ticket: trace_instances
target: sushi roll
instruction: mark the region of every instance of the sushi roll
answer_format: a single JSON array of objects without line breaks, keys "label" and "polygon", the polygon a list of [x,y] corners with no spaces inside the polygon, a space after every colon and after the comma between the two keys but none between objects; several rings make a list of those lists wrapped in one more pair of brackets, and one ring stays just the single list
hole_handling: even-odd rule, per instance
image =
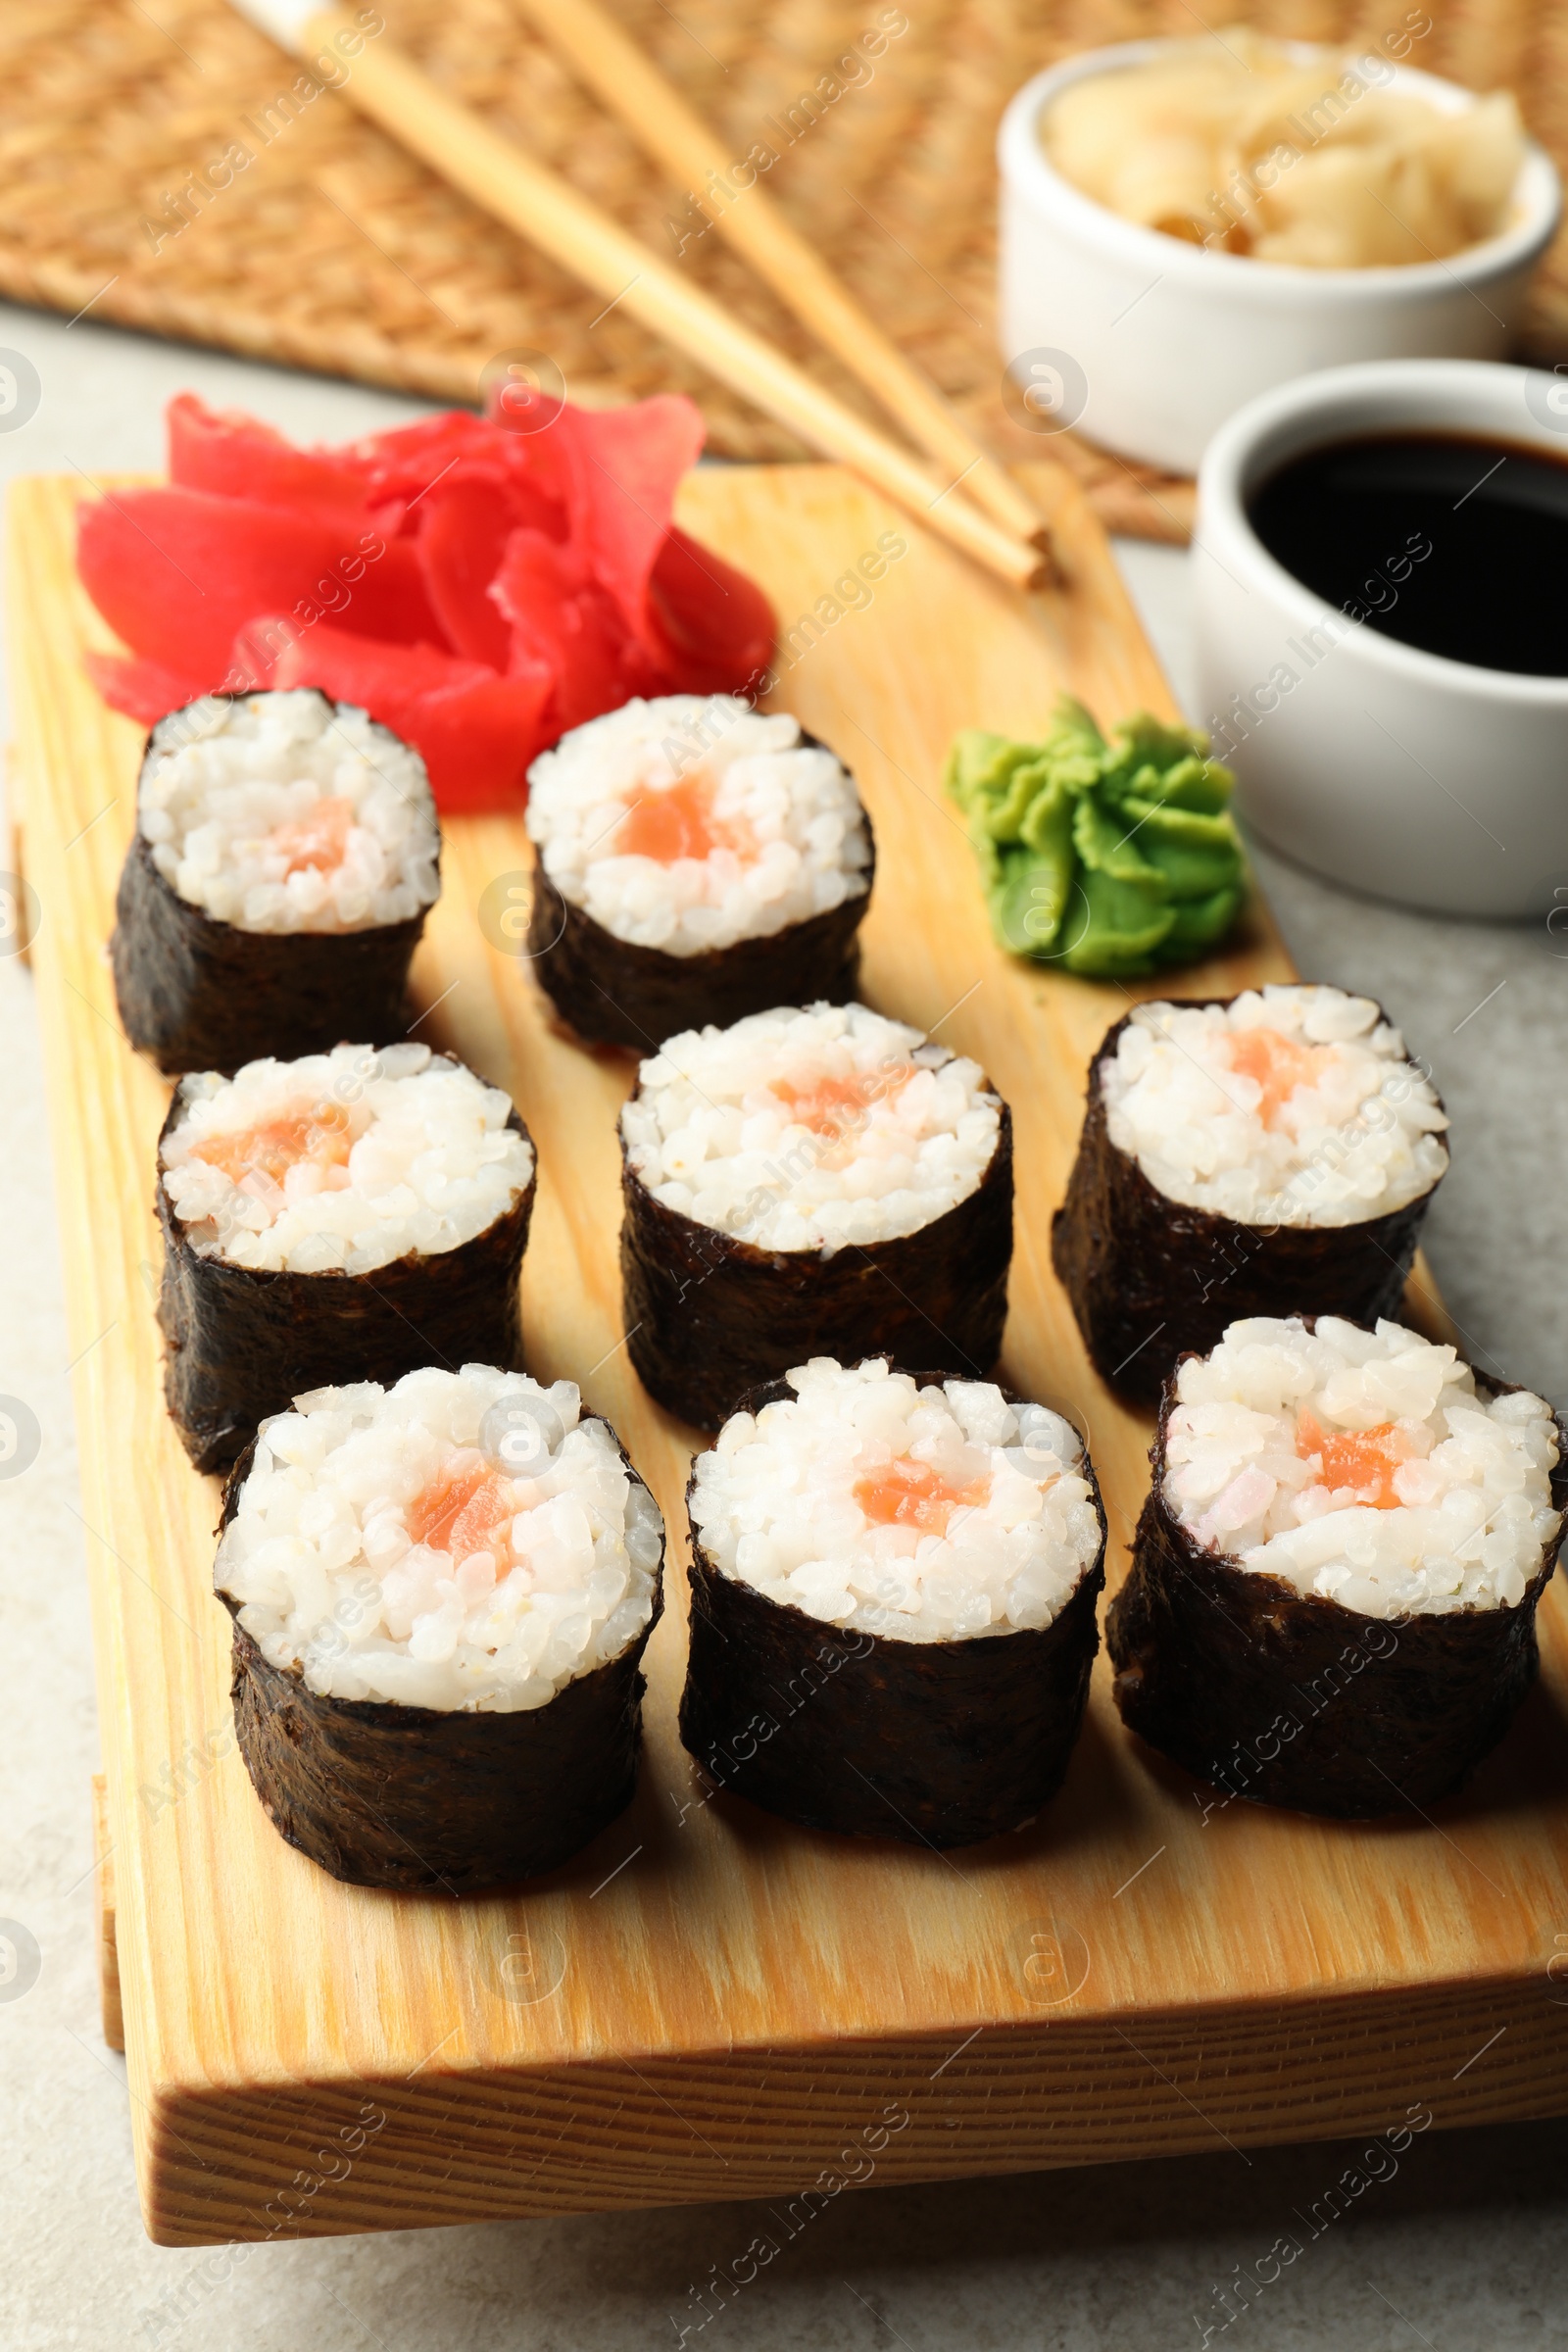
[{"label": "sushi roll", "polygon": [[811,1004],[677,1036],[641,1066],[638,1089],[621,1111],[624,1214],[620,1253],[630,1360],[651,1395],[697,1428],[715,1431],[745,1391],[826,1349],[847,1362],[878,1350],[972,1379],[989,1374],[1001,1348],[1012,1240],[1011,1116],[974,1062],[861,1005]]},{"label": "sushi roll", "polygon": [[619,1814],[634,1794],[644,1681],[638,1663],[662,1606],[662,1518],[606,1423],[582,1414],[577,1387],[468,1363],[456,1372],[424,1366],[388,1388],[369,1382],[308,1393],[264,1425],[227,1488],[214,1584],[233,1619],[233,1706],[238,1744],[264,1808],[281,1836],[337,1879],[371,1887],[466,1894],[557,1869]]},{"label": "sushi roll", "polygon": [[1185,1358],[1167,1387],[1153,1454],[1153,1483],[1136,1534],[1130,1572],[1106,1618],[1117,1701],[1127,1728],[1224,1794],[1319,1814],[1358,1818],[1428,1806],[1458,1788],[1503,1735],[1538,1668],[1535,1611],[1557,1561],[1568,1491],[1564,1429],[1540,1396],[1479,1376],[1446,1348],[1384,1320],[1373,1331],[1337,1316],[1237,1321],[1208,1355]]},{"label": "sushi roll", "polygon": [[299,690],[209,696],[162,720],[151,734],[139,780],[136,828],[121,878],[110,956],[122,1023],[130,1042],[170,1074],[209,1069],[228,1073],[265,1054],[290,1057],[326,1051],[348,1036],[386,1044],[406,1033],[405,996],[411,959],[439,888],[440,829],[419,755],[362,711]]},{"label": "sushi roll", "polygon": [[768,1811],[818,1830],[955,1847],[1026,1826],[1060,1786],[1080,1727],[1097,1644],[1096,1598],[1103,1584],[1104,1518],[1093,1470],[1075,1430],[1057,1414],[982,1382],[897,1371],[882,1357],[848,1368],[822,1357],[752,1395],[694,1464],[687,1498],[693,1544],[690,1659],[679,1723],[684,1743],[711,1779]]},{"label": "sushi roll", "polygon": [[538,859],[527,943],[536,973],[563,1019],[585,1041],[649,1051],[673,1034],[793,1003],[853,999],[858,974],[858,929],[868,906],[874,857],[870,826],[852,778],[835,756],[785,713],[760,713],[734,697],[674,696],[631,703],[571,731],[531,765],[527,822]]},{"label": "sushi roll", "polygon": [[165,1396],[197,1469],[226,1470],[267,1415],[283,1410],[297,1394],[350,1378],[389,1381],[422,1364],[485,1360],[513,1369],[522,1360],[517,1281],[535,1192],[535,1151],[510,1100],[460,1063],[408,1042],[378,1051],[352,1046],[293,1061],[256,1060],[229,1080],[212,1072],[188,1076],[176,1090],[160,1141],[157,1206],[166,1248],[159,1318],[167,1348]]},{"label": "sushi roll", "polygon": [[1421,1224],[1448,1161],[1442,1101],[1377,1004],[1333,987],[1300,983],[1250,991],[1228,1001],[1145,1004],[1111,1027],[1090,1069],[1087,1117],[1064,1203],[1053,1221],[1052,1256],[1097,1371],[1128,1402],[1153,1407],[1167,1374],[1185,1351],[1208,1352],[1230,1323],[1252,1316],[1319,1312],[1371,1322],[1397,1304],[1414,1253]]}]

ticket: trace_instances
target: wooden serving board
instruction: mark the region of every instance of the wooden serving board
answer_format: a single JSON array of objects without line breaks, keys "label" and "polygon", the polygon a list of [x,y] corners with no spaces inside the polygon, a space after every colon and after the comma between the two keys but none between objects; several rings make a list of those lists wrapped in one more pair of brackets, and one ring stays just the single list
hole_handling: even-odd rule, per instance
[{"label": "wooden serving board", "polygon": [[[538,1144],[542,1178],[522,1290],[532,1369],[577,1380],[651,1480],[672,1527],[669,1605],[650,1648],[645,1765],[636,1804],[568,1870],[517,1896],[459,1904],[345,1889],[279,1841],[255,1799],[229,1728],[227,1617],[210,1594],[217,1486],[194,1477],[164,1414],[155,1323],[154,1145],[169,1090],[119,1033],[105,953],[141,740],[85,683],[81,647],[105,639],[72,573],[73,481],[36,480],[13,494],[10,595],[25,869],[40,910],[32,951],[45,1041],[69,1298],[131,2106],[147,2229],[162,2243],[250,2239],[767,2195],[782,2230],[845,2187],[1390,2129],[1413,2110],[1446,2125],[1568,2108],[1568,1631],[1560,1587],[1541,1609],[1544,1683],[1472,1794],[1443,1814],[1352,1828],[1216,1802],[1121,1732],[1103,1656],[1065,1791],[1032,1830],[955,1855],[804,1834],[706,1789],[674,1731],[685,1645],[681,1494],[692,1440],[643,1396],[620,1343],[616,1115],[633,1064],[567,1044],[494,920],[530,863],[519,821],[470,820],[448,828],[444,892],[416,970],[424,1035],[513,1093]],[[1092,1375],[1048,1261],[1048,1229],[1075,1149],[1087,1057],[1130,994],[1012,963],[990,940],[968,848],[937,786],[945,746],[960,724],[1036,729],[1066,685],[1106,719],[1170,699],[1087,511],[1063,515],[1073,587],[1026,608],[829,467],[703,471],[685,486],[681,519],[769,587],[786,624],[814,612],[779,699],[854,764],[876,822],[880,867],[866,934],[865,995],[978,1057],[1014,1107],[1019,1194],[1005,1377],[1085,1426],[1110,1509],[1112,1587],[1147,1482],[1148,1426],[1113,1403]],[[1232,953],[1186,976],[1193,993],[1223,993],[1290,970],[1261,910]],[[910,542],[869,594],[835,586],[886,531]]]}]

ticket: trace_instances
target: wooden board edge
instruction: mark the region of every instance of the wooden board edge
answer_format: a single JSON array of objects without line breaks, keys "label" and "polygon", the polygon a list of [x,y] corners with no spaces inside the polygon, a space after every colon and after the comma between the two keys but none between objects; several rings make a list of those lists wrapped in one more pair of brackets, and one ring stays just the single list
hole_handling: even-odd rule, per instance
[{"label": "wooden board edge", "polygon": [[1129,2012],[1128,2027],[1063,2016],[981,2033],[955,2048],[945,2035],[846,2042],[815,2050],[715,2051],[699,2060],[609,2059],[595,2065],[458,2077],[427,2068],[416,2082],[172,2091],[155,2098],[147,2138],[145,2220],[155,2243],[205,2245],[768,2198],[825,2204],[851,2186],[892,2185],[1228,2150],[1246,2164],[1245,2148],[1540,2119],[1568,2112],[1568,2046],[1550,1982],[1537,1978],[1301,2000],[1261,2009],[1238,2002],[1180,2013]]},{"label": "wooden board edge", "polygon": [[96,1892],[97,1950],[101,2019],[105,2041],[110,2048],[123,2053],[125,2044],[116,1930],[116,1897],[112,1840],[109,1834],[107,1781],[103,1772],[91,1776],[92,1823]]},{"label": "wooden board edge", "polygon": [[[24,881],[29,932],[26,961],[31,965],[45,1064],[58,1041],[59,1008],[50,994],[57,945],[28,874],[29,804],[47,767],[48,721],[40,701],[49,664],[40,658],[47,636],[42,601],[32,592],[26,534],[47,517],[57,474],[21,476],[8,486],[0,563],[3,566],[6,651],[10,684],[12,739],[7,748],[7,814],[13,826],[8,852],[16,861],[12,870]],[[136,2090],[135,1986],[122,1977],[118,1927],[122,1890],[117,1853],[133,1881],[137,1872],[133,1845],[124,1838],[130,1796],[122,1784],[121,1708],[128,1703],[122,1623],[122,1600],[117,1569],[101,1541],[88,1539],[85,1553],[102,1771],[92,1776],[91,1798],[95,1867],[95,1927],[102,2023],[106,2043],[128,2057],[133,2095]],[[61,1153],[53,1087],[47,1101],[55,1206],[63,1234],[71,1232],[73,1205]],[[88,1424],[86,1374],[74,1362],[72,1373],[73,1412],[77,1431]],[[88,1453],[79,1459],[86,1519],[96,1519],[97,1465]],[[68,1328],[75,1328],[77,1259],[67,1249],[64,1266]],[[133,2014],[127,2044],[126,2008]]]}]

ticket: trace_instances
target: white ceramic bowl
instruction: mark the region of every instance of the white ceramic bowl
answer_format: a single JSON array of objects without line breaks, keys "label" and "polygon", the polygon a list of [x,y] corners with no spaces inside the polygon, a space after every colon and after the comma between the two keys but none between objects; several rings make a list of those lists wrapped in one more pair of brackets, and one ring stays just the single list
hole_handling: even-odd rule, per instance
[{"label": "white ceramic bowl", "polygon": [[1202,722],[1239,777],[1239,810],[1260,837],[1303,864],[1365,893],[1436,910],[1481,916],[1535,916],[1568,903],[1568,679],[1484,669],[1420,651],[1345,615],[1289,573],[1260,543],[1247,516],[1247,499],[1280,465],[1305,451],[1367,433],[1451,429],[1535,446],[1568,463],[1568,375],[1469,361],[1394,361],[1321,372],[1251,401],[1214,437],[1201,466],[1192,573]]},{"label": "white ceramic bowl", "polygon": [[[1527,279],[1554,234],[1562,199],[1557,174],[1545,152],[1531,144],[1515,190],[1515,219],[1504,232],[1448,260],[1402,267],[1327,270],[1273,264],[1199,248],[1119,218],[1068,182],[1048,162],[1037,133],[1043,110],[1074,81],[1146,61],[1173,44],[1150,39],[1086,53],[1035,77],[1016,94],[1001,124],[1001,321],[1004,358],[1020,394],[1034,393],[1024,416],[1045,432],[1074,423],[1107,449],[1180,472],[1194,472],[1211,434],[1247,400],[1311,370],[1356,362],[1406,357],[1499,358],[1511,347],[1520,323]],[[1426,98],[1448,113],[1476,103],[1472,92],[1393,62],[1388,88]]]}]

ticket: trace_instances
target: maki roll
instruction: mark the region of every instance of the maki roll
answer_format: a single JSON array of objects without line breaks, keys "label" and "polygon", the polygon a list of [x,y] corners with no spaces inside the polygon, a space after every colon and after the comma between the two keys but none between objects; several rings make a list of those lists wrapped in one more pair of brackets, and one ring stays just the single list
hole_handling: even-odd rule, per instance
[{"label": "maki roll", "polygon": [[1564,1431],[1540,1396],[1478,1377],[1456,1354],[1386,1320],[1373,1331],[1336,1316],[1238,1321],[1209,1355],[1186,1357],[1167,1388],[1129,1575],[1106,1619],[1117,1701],[1128,1729],[1231,1797],[1351,1818],[1425,1807],[1457,1789],[1504,1733],[1538,1668],[1535,1611],[1557,1561],[1568,1491]]},{"label": "maki roll", "polygon": [[848,1362],[876,1350],[974,1379],[989,1373],[1001,1348],[1012,1241],[1011,1116],[974,1062],[859,1004],[782,1009],[673,1038],[641,1067],[638,1090],[621,1110],[624,1212],[620,1252],[628,1350],[644,1386],[669,1410],[702,1429],[716,1430],[744,1391],[826,1349]]},{"label": "maki roll", "polygon": [[120,882],[111,958],[122,1022],[131,1043],[171,1074],[211,1069],[228,1073],[264,1054],[291,1057],[325,1051],[347,1036],[384,1044],[405,1033],[409,963],[439,889],[439,831],[428,780],[419,755],[360,710],[335,704],[315,690],[208,696],[160,721],[150,737],[138,786],[137,824]]},{"label": "maki roll", "polygon": [[675,696],[630,703],[566,734],[530,767],[527,826],[538,859],[527,945],[540,980],[562,1017],[584,1040],[647,1051],[678,1032],[794,1003],[853,999],[858,973],[858,928],[867,908],[873,862],[872,833],[853,779],[834,755],[784,713],[760,713],[734,697]]},{"label": "maki roll", "polygon": [[752,1395],[694,1464],[687,1498],[693,1541],[690,1659],[680,1717],[682,1740],[711,1778],[765,1809],[811,1828],[950,1847],[1026,1826],[1060,1785],[1082,1719],[1097,1642],[1096,1600],[1103,1582],[1104,1519],[1093,1471],[1075,1431],[1058,1415],[986,1383],[897,1371],[882,1357],[848,1368],[822,1357]]},{"label": "maki roll", "polygon": [[515,1373],[468,1363],[455,1372],[424,1366],[386,1388],[371,1382],[308,1393],[265,1425],[228,1484],[214,1584],[233,1619],[233,1708],[238,1743],[262,1803],[280,1836],[335,1877],[361,1886],[463,1894],[531,1877],[560,1866],[623,1810],[635,1790],[644,1647],[662,1607],[662,1518],[606,1423],[583,1415],[575,1385],[542,1386]]},{"label": "maki roll", "polygon": [[228,1468],[267,1415],[283,1410],[297,1394],[349,1378],[390,1381],[421,1364],[484,1360],[514,1369],[522,1357],[517,1280],[535,1192],[535,1152],[509,1098],[458,1062],[408,1042],[380,1050],[351,1046],[294,1061],[256,1060],[229,1080],[211,1072],[189,1076],[177,1089],[160,1140],[157,1206],[166,1244],[159,1319],[166,1343],[166,1400],[193,1461],[203,1472]]},{"label": "maki roll", "polygon": [[1053,1222],[1052,1256],[1097,1371],[1127,1401],[1152,1407],[1166,1375],[1185,1351],[1208,1352],[1233,1321],[1314,1311],[1372,1322],[1398,1302],[1422,1222],[1449,1156],[1440,1135],[1448,1123],[1437,1093],[1376,1003],[1325,985],[1295,984],[1249,991],[1229,1001],[1142,1004],[1110,1029],[1090,1069],[1087,1117],[1064,1203]]}]

